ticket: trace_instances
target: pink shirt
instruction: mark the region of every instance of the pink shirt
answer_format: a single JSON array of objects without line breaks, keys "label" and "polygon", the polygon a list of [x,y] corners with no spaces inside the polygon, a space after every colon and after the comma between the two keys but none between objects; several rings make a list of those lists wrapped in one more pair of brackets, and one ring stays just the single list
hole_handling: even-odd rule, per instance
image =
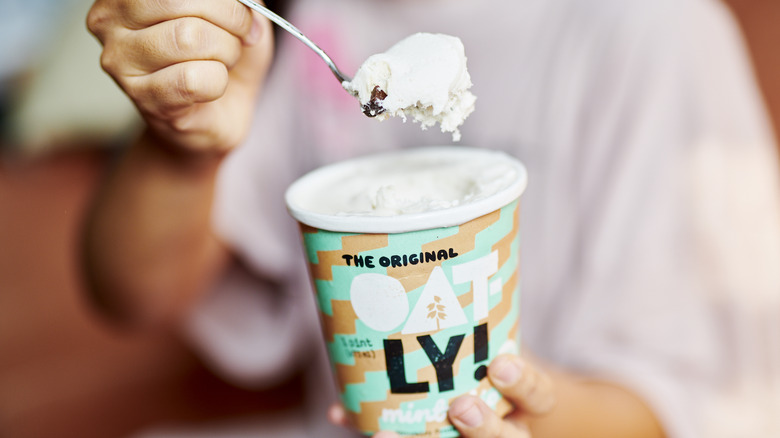
[{"label": "pink shirt", "polygon": [[[288,17],[332,56],[344,71],[352,74],[364,59],[416,31],[441,32],[461,37],[466,49],[478,107],[462,128],[463,144],[504,150],[520,158],[529,168],[529,186],[522,200],[522,341],[534,354],[581,373],[613,380],[633,389],[650,403],[672,438],[780,436],[780,426],[772,414],[780,411],[780,201],[774,142],[737,28],[727,10],[714,0],[536,0],[373,2],[362,0],[300,0]],[[318,58],[299,42],[284,34],[279,42],[278,59],[262,97],[253,130],[245,145],[229,157],[221,174],[214,219],[217,230],[256,276],[231,275],[197,310],[186,328],[194,343],[225,377],[244,384],[261,385],[279,378],[321,348],[321,339],[296,225],[284,208],[283,191],[301,173],[325,163],[386,149],[450,143],[450,135],[393,120],[381,122],[367,119]],[[316,380],[326,387],[331,385],[325,365]],[[308,414],[322,418],[319,407]],[[324,392],[314,384],[312,394]]]}]

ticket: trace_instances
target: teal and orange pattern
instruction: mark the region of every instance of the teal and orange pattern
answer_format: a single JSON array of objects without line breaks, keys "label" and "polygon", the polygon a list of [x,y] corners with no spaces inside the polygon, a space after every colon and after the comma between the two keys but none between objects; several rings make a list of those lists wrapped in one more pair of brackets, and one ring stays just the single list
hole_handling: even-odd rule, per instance
[{"label": "teal and orange pattern", "polygon": [[302,225],[302,233],[327,345],[343,403],[354,425],[363,433],[372,434],[380,430],[393,430],[405,436],[426,437],[457,437],[459,432],[447,421],[446,412],[451,400],[465,392],[479,395],[502,415],[512,408],[489,383],[485,375],[486,367],[494,357],[503,352],[516,353],[520,299],[518,272],[519,265],[518,200],[505,207],[459,226],[395,234],[352,234],[320,230]]}]

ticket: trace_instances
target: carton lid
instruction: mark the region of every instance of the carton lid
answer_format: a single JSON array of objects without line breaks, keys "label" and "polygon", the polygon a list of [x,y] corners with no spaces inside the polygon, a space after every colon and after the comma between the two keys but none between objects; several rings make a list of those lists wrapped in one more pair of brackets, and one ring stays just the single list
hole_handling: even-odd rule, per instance
[{"label": "carton lid", "polygon": [[[501,208],[520,197],[527,184],[527,171],[519,160],[503,152],[488,149],[460,146],[435,146],[402,150],[386,153],[370,155],[325,166],[308,173],[293,183],[286,192],[285,199],[290,214],[298,221],[309,226],[329,231],[363,233],[400,233],[460,225]],[[346,197],[368,190],[373,176],[371,172],[381,172],[382,166],[386,168],[395,166],[394,175],[426,176],[427,166],[436,167],[438,163],[457,166],[447,177],[447,181],[437,182],[443,184],[480,175],[501,180],[500,184],[493,188],[492,192],[467,199],[447,207],[436,207],[428,211],[418,211],[389,214],[385,212],[373,213],[369,211],[343,212],[327,201],[328,197],[341,201]],[[407,169],[399,168],[399,164],[410,163],[422,165],[409,165]]]}]

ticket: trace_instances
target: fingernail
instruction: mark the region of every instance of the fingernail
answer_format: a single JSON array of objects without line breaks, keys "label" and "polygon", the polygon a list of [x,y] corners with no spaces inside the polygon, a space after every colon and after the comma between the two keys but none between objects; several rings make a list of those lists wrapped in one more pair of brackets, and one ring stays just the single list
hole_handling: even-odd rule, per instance
[{"label": "fingernail", "polygon": [[253,45],[260,41],[261,35],[261,23],[259,18],[253,13],[253,17],[252,24],[250,31],[246,37],[245,42],[246,45]]},{"label": "fingernail", "polygon": [[501,357],[496,359],[489,369],[491,376],[501,384],[506,385],[510,385],[516,382],[520,377],[522,370],[522,363],[507,357]]},{"label": "fingernail", "polygon": [[480,409],[470,397],[462,397],[455,400],[450,407],[450,414],[458,421],[470,428],[478,427],[483,423],[483,415]]}]

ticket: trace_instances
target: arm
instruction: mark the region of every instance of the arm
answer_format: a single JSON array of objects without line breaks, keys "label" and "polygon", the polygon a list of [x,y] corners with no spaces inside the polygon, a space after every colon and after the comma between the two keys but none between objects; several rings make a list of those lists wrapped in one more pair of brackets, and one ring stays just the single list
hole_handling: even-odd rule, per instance
[{"label": "arm", "polygon": [[222,268],[228,257],[227,249],[217,241],[210,229],[210,212],[216,171],[221,161],[221,156],[193,156],[161,147],[150,134],[146,134],[126,152],[102,189],[93,206],[86,231],[84,244],[86,269],[91,297],[100,310],[114,320],[130,325],[144,325],[173,319],[202,293]]},{"label": "arm", "polygon": [[90,12],[87,25],[104,46],[101,64],[135,103],[147,123],[147,131],[124,155],[93,205],[84,238],[84,257],[88,283],[93,301],[109,316],[131,325],[143,325],[168,322],[174,319],[204,292],[226,262],[229,253],[211,233],[210,215],[216,172],[224,156],[242,141],[248,129],[255,98],[269,65],[272,53],[270,25],[234,0],[178,2],[97,0]]}]

